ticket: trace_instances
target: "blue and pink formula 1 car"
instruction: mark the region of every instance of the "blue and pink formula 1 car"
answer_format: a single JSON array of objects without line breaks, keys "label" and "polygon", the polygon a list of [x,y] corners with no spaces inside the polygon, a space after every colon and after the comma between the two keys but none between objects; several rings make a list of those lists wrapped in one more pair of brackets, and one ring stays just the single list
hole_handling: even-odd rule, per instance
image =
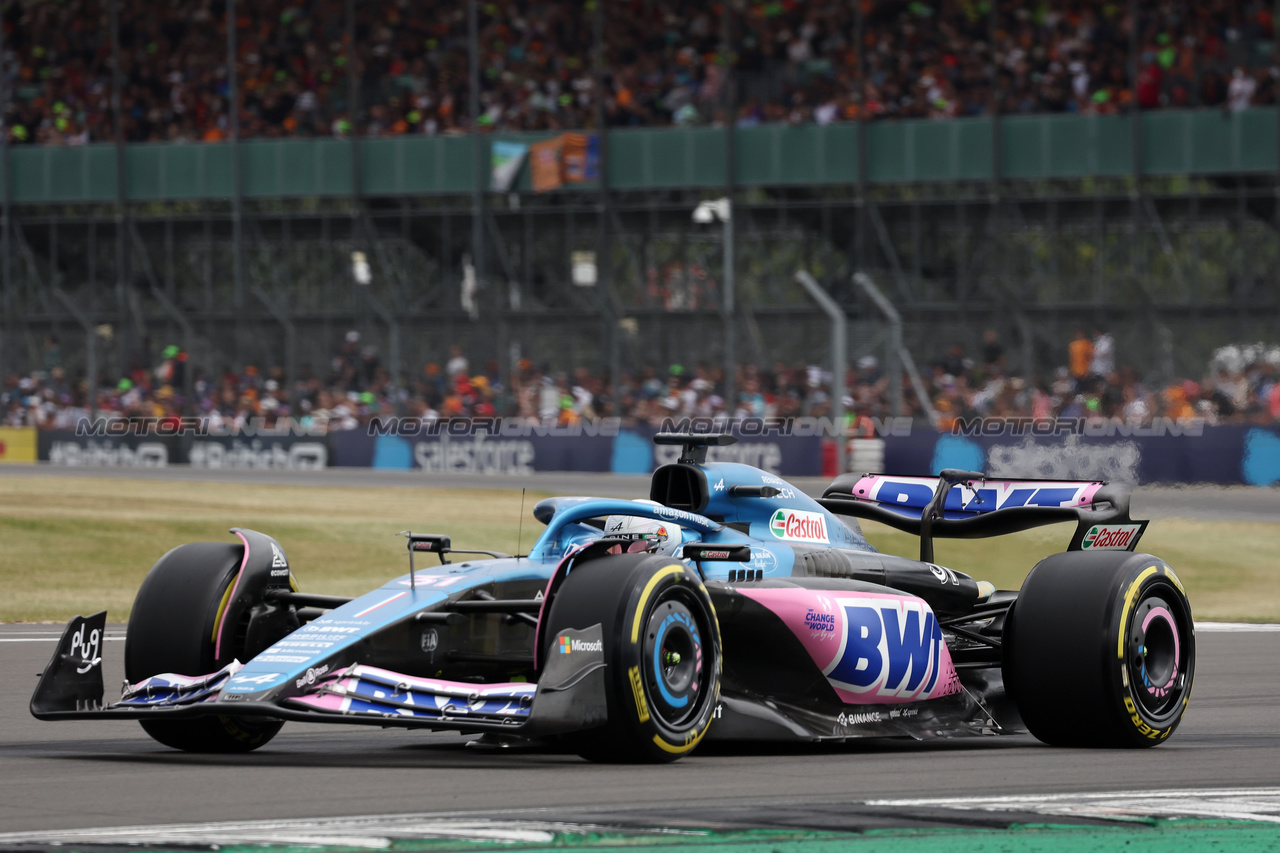
[{"label": "blue and pink formula 1 car", "polygon": [[[706,462],[707,448],[734,441],[722,435],[659,434],[657,442],[683,445],[679,461],[654,472],[649,502],[572,497],[544,500],[533,511],[545,529],[527,557],[453,549],[446,535],[408,533],[410,572],[353,601],[301,592],[282,546],[267,535],[238,528],[236,542],[180,545],[157,561],[136,597],[125,644],[126,683],[120,700],[105,705],[100,653],[106,613],[72,620],[30,703],[41,720],[135,718],[157,742],[189,751],[247,751],[265,744],[289,720],[481,732],[489,742],[556,741],[592,760],[665,762],[690,753],[702,740],[822,740],[876,736],[953,737],[1026,731],[1052,745],[1144,747],[1166,741],[1184,716],[1194,673],[1195,641],[1189,604],[1177,576],[1160,558],[1133,551],[1147,523],[1129,520],[1127,493],[1101,482],[990,481],[977,473],[946,470],[937,478],[841,475],[818,501],[758,468]],[[992,536],[1061,521],[1076,523],[1069,549],[1040,561],[1018,591],[1002,591],[933,562],[934,538]],[[919,560],[877,553],[862,536],[857,518],[872,519],[920,536]],[[436,555],[441,565],[417,566],[426,555]]]}]

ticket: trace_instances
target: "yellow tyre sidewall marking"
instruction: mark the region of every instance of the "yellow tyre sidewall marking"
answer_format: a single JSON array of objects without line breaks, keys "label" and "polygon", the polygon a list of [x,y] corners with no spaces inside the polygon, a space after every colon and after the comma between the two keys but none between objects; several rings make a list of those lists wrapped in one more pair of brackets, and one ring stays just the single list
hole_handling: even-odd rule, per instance
[{"label": "yellow tyre sidewall marking", "polygon": [[638,643],[639,639],[642,620],[648,600],[658,583],[665,578],[686,572],[686,567],[682,565],[671,565],[655,573],[646,584],[637,603],[631,636],[631,643]]},{"label": "yellow tyre sidewall marking", "polygon": [[[649,599],[659,582],[665,578],[687,573],[687,568],[679,564],[673,564],[655,573],[646,584],[637,603],[631,638],[632,643],[639,643],[641,623]],[[683,745],[672,744],[658,734],[654,734],[653,741],[660,749],[671,754],[683,754],[697,746],[709,727],[705,725],[695,733],[690,733]],[[705,593],[705,587],[699,584],[699,588]],[[637,710],[639,711],[639,701],[637,701]],[[718,634],[718,618],[716,628]]]},{"label": "yellow tyre sidewall marking", "polygon": [[[1143,582],[1163,569],[1163,573],[1185,597],[1185,589],[1172,569],[1166,565],[1162,567],[1153,565],[1143,570],[1134,580],[1127,589],[1122,612],[1118,642],[1118,657],[1123,663],[1124,657],[1123,650],[1128,618],[1134,604],[1134,598]],[[1157,729],[1146,724],[1137,713],[1136,703],[1127,695],[1124,699],[1125,707],[1130,716],[1130,720],[1141,733],[1150,739],[1164,739],[1174,730],[1172,725],[1164,729]],[[1190,699],[1184,696],[1182,713],[1184,714]]]},{"label": "yellow tyre sidewall marking", "polygon": [[666,752],[673,754],[682,754],[694,749],[708,730],[709,726],[704,726],[695,734],[686,735],[687,739],[685,745],[677,746],[669,743],[659,735],[655,734],[653,738],[654,743],[660,748]]},{"label": "yellow tyre sidewall marking", "polygon": [[1159,567],[1154,565],[1145,569],[1132,581],[1125,594],[1119,629],[1117,645],[1117,655],[1120,660],[1124,661],[1124,644],[1129,616],[1136,594],[1145,580],[1158,572]]},{"label": "yellow tyre sidewall marking", "polygon": [[628,671],[628,676],[632,689],[638,715],[638,719],[640,723],[648,722],[651,718],[644,692],[643,680],[638,666],[632,666]]}]

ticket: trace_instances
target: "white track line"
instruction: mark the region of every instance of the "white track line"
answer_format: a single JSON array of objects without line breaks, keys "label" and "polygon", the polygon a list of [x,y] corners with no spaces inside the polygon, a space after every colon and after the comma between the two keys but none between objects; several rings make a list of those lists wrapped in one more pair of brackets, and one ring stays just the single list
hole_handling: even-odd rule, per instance
[{"label": "white track line", "polygon": [[518,843],[549,843],[560,833],[583,833],[620,832],[632,835],[704,835],[697,831],[629,829],[599,825],[528,820],[492,820],[480,818],[444,818],[420,814],[400,815],[114,827],[11,833],[0,834],[0,844],[42,843],[49,844],[103,843],[122,845],[149,844],[255,844],[301,846],[336,846],[385,849],[402,839],[442,839]]},{"label": "white track line", "polygon": [[880,800],[867,801],[866,805],[890,808],[932,808],[1031,813],[1039,815],[1120,819],[1159,817],[1188,817],[1280,823],[1280,788],[1262,788],[1122,791],[1068,794]]},{"label": "white track line", "polygon": [[[129,826],[7,833],[0,834],[0,844],[198,844],[331,845],[385,850],[402,839],[444,839],[520,843],[549,843],[557,833],[619,832],[631,835],[705,835],[698,831],[667,829],[642,829],[540,820],[495,820],[473,817],[422,814]],[[1124,791],[1070,794],[871,800],[864,804],[885,808],[936,808],[1013,812],[1048,815],[1128,820],[1153,817],[1195,817],[1280,823],[1280,788],[1256,788]]]}]

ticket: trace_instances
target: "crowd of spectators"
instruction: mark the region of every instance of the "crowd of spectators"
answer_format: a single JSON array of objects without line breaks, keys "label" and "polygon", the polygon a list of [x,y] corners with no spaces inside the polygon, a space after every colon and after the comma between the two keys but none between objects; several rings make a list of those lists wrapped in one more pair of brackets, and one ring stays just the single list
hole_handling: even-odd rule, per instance
[{"label": "crowd of spectators", "polygon": [[[1128,79],[1131,22],[1127,3],[1108,0],[747,0],[739,3],[705,0],[512,0],[479,4],[481,111],[476,119],[483,130],[585,129],[596,124],[597,94],[593,73],[593,9],[603,2],[604,62],[603,111],[610,126],[726,123],[725,70],[732,67],[736,124],[832,122],[865,118],[974,116],[992,113],[1104,112],[1200,105],[1236,109],[1277,102],[1275,39],[1270,0],[1140,0],[1138,79]],[[354,47],[347,42],[345,0],[243,0],[235,8],[239,127],[242,137],[450,134],[470,129],[466,4],[375,0],[354,2]],[[76,144],[113,140],[110,0],[15,0],[3,6],[3,69],[11,96],[3,129],[12,143]],[[222,141],[230,128],[226,0],[118,0],[122,131],[127,141]],[[860,6],[863,20],[861,45],[855,20]]]},{"label": "crowd of spectators", "polygon": [[[188,367],[185,353],[175,346],[167,347],[155,367],[139,367],[120,379],[96,383],[97,418],[198,418],[211,429],[273,428],[289,417],[301,428],[339,430],[362,428],[375,416],[398,415],[431,421],[458,418],[511,417],[566,425],[606,418],[660,426],[666,418],[783,418],[832,415],[831,373],[816,365],[776,363],[769,369],[746,363],[736,370],[736,401],[726,401],[723,370],[710,364],[654,366],[622,374],[617,383],[585,366],[558,373],[525,358],[505,372],[495,361],[473,366],[460,346],[452,346],[447,359],[426,364],[417,374],[394,382],[373,348],[361,345],[358,332],[347,332],[322,372],[305,367],[293,378],[277,367],[261,370],[254,366],[212,374]],[[1048,376],[1027,378],[1007,372],[1005,348],[995,330],[988,330],[975,358],[956,342],[932,362],[922,378],[924,401],[903,378],[904,415],[949,432],[961,417],[1116,419],[1148,426],[1154,418],[1198,418],[1209,424],[1232,422],[1280,423],[1280,359],[1261,351],[1232,364],[1216,363],[1203,378],[1152,383],[1118,361],[1113,338],[1104,331],[1077,331],[1064,353],[1065,363]],[[0,388],[0,425],[69,429],[90,415],[88,384],[68,377],[56,339],[46,340],[44,368],[23,376],[9,375]],[[876,358],[867,354],[849,367],[843,393],[850,435],[871,437],[876,419],[890,417],[891,387]]]},{"label": "crowd of spectators", "polygon": [[1066,349],[1066,362],[1047,376],[1034,376],[1030,381],[1007,373],[1005,349],[994,330],[987,330],[978,358],[967,357],[961,344],[953,344],[944,357],[933,364],[931,382],[939,427],[945,431],[960,418],[993,417],[1045,419],[1117,419],[1129,424],[1150,425],[1155,418],[1182,420],[1195,417],[1207,424],[1246,422],[1280,423],[1280,361],[1259,349],[1255,359],[1228,364],[1210,363],[1199,380],[1187,378],[1154,383],[1117,359],[1114,338],[1099,328],[1088,334],[1077,328]]}]

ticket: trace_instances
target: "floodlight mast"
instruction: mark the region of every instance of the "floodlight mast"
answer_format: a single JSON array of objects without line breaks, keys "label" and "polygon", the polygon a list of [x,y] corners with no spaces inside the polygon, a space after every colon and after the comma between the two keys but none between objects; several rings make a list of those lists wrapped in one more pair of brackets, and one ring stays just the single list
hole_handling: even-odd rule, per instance
[{"label": "floodlight mast", "polygon": [[717,218],[723,223],[723,280],[722,313],[724,321],[724,389],[725,403],[731,417],[736,408],[736,338],[734,325],[735,305],[735,270],[734,231],[731,198],[725,197],[700,202],[692,213],[692,220],[698,224],[712,224]]}]

